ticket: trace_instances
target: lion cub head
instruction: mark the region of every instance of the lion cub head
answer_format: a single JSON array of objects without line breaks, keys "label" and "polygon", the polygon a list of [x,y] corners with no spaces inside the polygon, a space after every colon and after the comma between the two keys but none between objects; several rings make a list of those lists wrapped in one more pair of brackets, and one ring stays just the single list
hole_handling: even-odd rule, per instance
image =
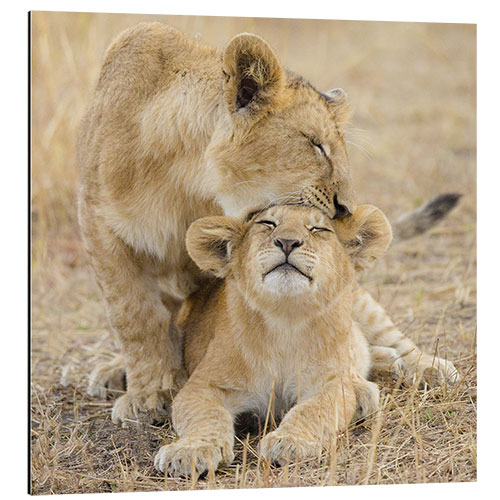
[{"label": "lion cub head", "polygon": [[206,153],[206,160],[217,177],[216,198],[227,216],[240,216],[254,208],[276,203],[297,202],[319,208],[332,217],[341,217],[353,212],[356,206],[342,126],[347,117],[348,108],[346,95],[341,88],[320,92],[303,78],[283,68],[269,44],[257,35],[245,33],[233,37],[223,52],[222,69],[224,77],[223,94],[227,119],[220,122]]},{"label": "lion cub head", "polygon": [[302,206],[284,205],[273,207],[251,214],[242,220],[228,217],[207,217],[195,221],[188,230],[186,242],[189,254],[200,268],[228,281],[234,281],[245,299],[260,309],[276,308],[280,303],[307,305],[327,303],[352,284],[354,279],[354,271],[367,267],[372,261],[385,253],[391,242],[392,234],[389,223],[383,213],[374,206],[360,205],[352,217],[340,220],[332,220],[320,210]]}]

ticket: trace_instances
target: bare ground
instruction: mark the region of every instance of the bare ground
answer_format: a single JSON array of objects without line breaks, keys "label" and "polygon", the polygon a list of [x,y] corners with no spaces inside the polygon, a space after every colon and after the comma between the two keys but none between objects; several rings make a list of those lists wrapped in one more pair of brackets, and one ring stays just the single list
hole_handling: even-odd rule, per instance
[{"label": "bare ground", "polygon": [[[32,489],[35,494],[203,488],[221,488],[469,481],[476,480],[476,245],[475,26],[459,25],[306,21],[37,13],[33,14],[32,271],[32,462]],[[425,350],[453,360],[462,375],[456,386],[422,390],[401,386],[379,373],[383,404],[380,413],[339,436],[336,454],[281,468],[270,467],[256,457],[259,426],[249,435],[244,428],[239,432],[235,463],[198,482],[162,477],[152,466],[154,454],[162,443],[175,438],[168,424],[161,427],[129,425],[125,430],[110,423],[112,402],[89,397],[85,392],[90,368],[113,353],[103,303],[80,244],[76,219],[75,192],[77,181],[74,146],[77,123],[96,77],[104,48],[121,29],[145,18],[165,21],[220,47],[236,32],[253,31],[268,39],[287,66],[311,79],[320,88],[345,87],[354,103],[354,114],[348,129],[350,158],[360,201],[376,204],[392,218],[442,192],[452,191],[464,194],[458,208],[430,233],[398,245],[361,279],[403,330]]]}]

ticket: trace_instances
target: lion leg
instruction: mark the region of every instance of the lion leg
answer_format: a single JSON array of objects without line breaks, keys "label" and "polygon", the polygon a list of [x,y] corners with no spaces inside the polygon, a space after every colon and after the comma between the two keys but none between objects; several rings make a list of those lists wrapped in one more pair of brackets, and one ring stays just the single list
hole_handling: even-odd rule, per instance
[{"label": "lion leg", "polygon": [[320,392],[290,409],[277,429],[266,435],[260,442],[260,451],[265,458],[272,462],[282,465],[292,461],[318,457],[323,451],[328,450],[335,445],[337,432],[346,429],[354,417],[357,406],[356,393],[352,381],[342,380],[336,376],[330,379]]},{"label": "lion leg", "polygon": [[[126,370],[127,391],[115,402],[112,413],[112,420],[116,423],[138,418],[150,420],[166,417],[173,393],[178,390],[184,378],[180,337],[176,339],[176,329],[169,329],[172,316],[162,303],[156,280],[150,277],[134,262],[132,250],[120,239],[105,227],[104,222],[93,217],[81,218],[84,239],[97,280],[104,296],[109,322],[121,346],[122,356]],[[111,374],[115,380],[117,365],[94,369],[91,393],[102,393],[97,384],[106,385],[104,379]],[[92,231],[88,230],[91,223]]]},{"label": "lion leg", "polygon": [[368,292],[360,287],[355,294],[353,306],[353,317],[360,326],[371,348],[375,363],[380,366],[394,358],[394,352],[381,348],[389,348],[395,350],[396,356],[391,365],[391,369],[395,375],[402,365],[396,366],[397,359],[401,359],[404,376],[411,383],[427,383],[434,386],[446,383],[456,383],[459,379],[458,371],[450,361],[424,353],[407,337],[395,326],[384,310],[371,296]]},{"label": "lion leg", "polygon": [[174,400],[172,410],[172,419],[175,430],[179,436],[179,440],[161,447],[154,459],[155,468],[163,472],[167,471],[172,476],[198,476],[208,471],[215,471],[220,463],[231,463],[234,458],[233,448],[234,440],[234,427],[233,418],[224,405],[222,392],[213,386],[209,386],[206,381],[197,380],[192,377],[181,390]]}]

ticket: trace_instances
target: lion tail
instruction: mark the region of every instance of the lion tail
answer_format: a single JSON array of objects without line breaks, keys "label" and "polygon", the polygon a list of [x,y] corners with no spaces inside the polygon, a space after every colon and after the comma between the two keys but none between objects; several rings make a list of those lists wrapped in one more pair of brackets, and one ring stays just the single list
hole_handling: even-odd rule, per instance
[{"label": "lion tail", "polygon": [[427,203],[416,209],[404,214],[392,223],[393,235],[393,243],[411,238],[428,230],[436,224],[448,214],[457,204],[462,195],[457,193],[446,193],[437,196]]}]

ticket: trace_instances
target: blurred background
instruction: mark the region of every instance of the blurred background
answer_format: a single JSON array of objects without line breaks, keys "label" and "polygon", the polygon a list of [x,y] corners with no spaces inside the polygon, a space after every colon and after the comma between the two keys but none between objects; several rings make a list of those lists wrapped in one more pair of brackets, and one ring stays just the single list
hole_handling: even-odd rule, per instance
[{"label": "blurred background", "polygon": [[[72,482],[71,469],[60,468],[60,484],[52,459],[69,450],[71,439],[50,440],[41,423],[50,419],[47,408],[59,408],[53,419],[59,426],[61,413],[67,410],[68,393],[59,384],[60,379],[85,401],[86,378],[93,364],[111,350],[103,304],[80,242],[77,219],[76,196],[78,177],[75,154],[75,143],[79,122],[97,79],[104,52],[115,36],[127,27],[142,21],[159,21],[173,25],[201,41],[222,48],[232,36],[243,31],[257,33],[271,44],[284,66],[306,77],[319,91],[341,86],[349,95],[352,105],[352,117],[346,128],[349,157],[359,201],[378,205],[391,219],[447,190],[463,194],[460,204],[445,221],[425,236],[400,244],[364,278],[365,284],[398,323],[409,328],[410,336],[431,353],[440,339],[439,348],[470,371],[475,350],[476,265],[476,25],[203,17],[44,12],[31,13],[32,86],[31,147],[32,172],[32,374],[35,457],[33,462],[34,480],[39,492],[67,492],[78,489]],[[474,474],[474,460],[470,457],[445,480],[469,480]],[[470,419],[469,434],[472,451],[475,441],[475,414],[469,408],[461,417],[463,423]],[[102,410],[109,421],[110,402]],[[404,483],[414,477],[398,476]],[[444,459],[436,454],[436,464]]]}]

